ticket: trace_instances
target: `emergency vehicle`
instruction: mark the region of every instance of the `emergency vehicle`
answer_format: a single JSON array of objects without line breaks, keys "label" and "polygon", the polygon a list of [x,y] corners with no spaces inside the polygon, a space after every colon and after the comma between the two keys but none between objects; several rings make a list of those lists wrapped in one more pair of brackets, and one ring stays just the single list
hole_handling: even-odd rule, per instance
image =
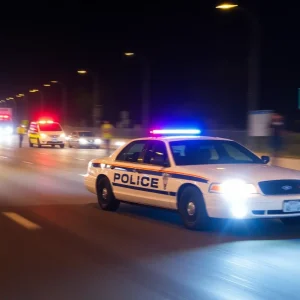
[{"label": "emergency vehicle", "polygon": [[86,188],[91,192],[97,195],[99,205],[103,210],[112,211],[117,210],[121,202],[132,203],[174,210],[178,211],[186,227],[190,229],[204,229],[210,226],[213,218],[231,219],[278,218],[285,224],[300,224],[300,172],[293,170],[268,165],[270,159],[266,156],[259,157],[249,150],[235,141],[221,138],[198,136],[174,136],[174,134],[194,134],[198,131],[170,130],[153,130],[153,134],[158,136],[132,140],[117,150],[109,157],[101,159],[94,159],[89,162],[87,173],[84,180]]},{"label": "emergency vehicle", "polygon": [[31,122],[29,127],[28,134],[29,143],[30,147],[37,146],[40,148],[43,146],[49,146],[54,147],[58,145],[61,149],[65,147],[66,140],[66,136],[60,124],[51,120],[42,120],[35,122]]},{"label": "emergency vehicle", "polygon": [[0,137],[7,136],[11,136],[13,133],[13,126],[12,113],[12,109],[10,108],[0,108]]}]

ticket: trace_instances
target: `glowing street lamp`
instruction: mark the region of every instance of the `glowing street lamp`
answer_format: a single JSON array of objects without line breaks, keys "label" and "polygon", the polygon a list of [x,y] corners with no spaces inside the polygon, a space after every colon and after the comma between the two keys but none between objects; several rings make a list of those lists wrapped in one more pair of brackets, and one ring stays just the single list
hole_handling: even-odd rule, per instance
[{"label": "glowing street lamp", "polygon": [[80,74],[87,74],[88,73],[87,70],[77,70],[77,73]]},{"label": "glowing street lamp", "polygon": [[222,3],[216,6],[217,9],[228,10],[238,7],[238,4],[236,4],[229,2],[225,2],[223,3]]},{"label": "glowing street lamp", "polygon": [[128,57],[132,56],[135,56],[135,53],[133,52],[125,52],[124,55],[126,56],[130,56]]},{"label": "glowing street lamp", "polygon": [[43,84],[44,87],[50,87],[52,85],[50,84]]}]

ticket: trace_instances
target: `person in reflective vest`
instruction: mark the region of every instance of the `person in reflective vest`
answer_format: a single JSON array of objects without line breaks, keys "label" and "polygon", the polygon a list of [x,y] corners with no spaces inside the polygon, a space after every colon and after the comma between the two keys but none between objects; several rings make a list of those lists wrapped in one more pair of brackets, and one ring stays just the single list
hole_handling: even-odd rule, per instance
[{"label": "person in reflective vest", "polygon": [[105,142],[106,149],[107,153],[108,156],[110,152],[110,142],[113,136],[113,134],[112,132],[114,127],[107,121],[104,121],[104,122],[101,128],[102,136]]},{"label": "person in reflective vest", "polygon": [[19,136],[19,146],[21,149],[23,141],[24,137],[25,133],[26,135],[26,130],[25,126],[20,124],[17,129],[17,133]]}]

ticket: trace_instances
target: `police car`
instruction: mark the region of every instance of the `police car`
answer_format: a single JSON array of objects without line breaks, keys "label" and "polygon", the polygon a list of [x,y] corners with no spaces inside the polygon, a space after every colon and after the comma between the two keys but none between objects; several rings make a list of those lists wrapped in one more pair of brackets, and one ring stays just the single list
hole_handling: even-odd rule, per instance
[{"label": "police car", "polygon": [[133,140],[117,150],[108,158],[90,160],[85,178],[85,186],[91,192],[97,195],[99,204],[103,210],[112,211],[117,210],[121,202],[140,204],[174,210],[179,212],[186,227],[190,229],[204,229],[209,227],[213,218],[232,219],[273,218],[279,218],[287,225],[300,224],[300,172],[269,165],[269,156],[259,157],[249,150],[235,141],[219,138],[199,136],[164,136],[164,134],[193,134],[199,131],[167,130],[153,130],[157,137],[142,138]]}]

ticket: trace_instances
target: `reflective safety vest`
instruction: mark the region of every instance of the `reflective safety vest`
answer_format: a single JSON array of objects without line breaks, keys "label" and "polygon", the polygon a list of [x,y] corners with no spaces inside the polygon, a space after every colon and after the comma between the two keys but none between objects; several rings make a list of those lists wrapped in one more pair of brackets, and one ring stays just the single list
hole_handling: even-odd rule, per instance
[{"label": "reflective safety vest", "polygon": [[102,128],[102,135],[104,139],[111,139],[112,137],[112,132],[113,126],[110,124],[103,124],[101,130]]},{"label": "reflective safety vest", "polygon": [[22,135],[26,134],[26,131],[24,127],[19,126],[17,129],[17,134],[22,134]]}]

